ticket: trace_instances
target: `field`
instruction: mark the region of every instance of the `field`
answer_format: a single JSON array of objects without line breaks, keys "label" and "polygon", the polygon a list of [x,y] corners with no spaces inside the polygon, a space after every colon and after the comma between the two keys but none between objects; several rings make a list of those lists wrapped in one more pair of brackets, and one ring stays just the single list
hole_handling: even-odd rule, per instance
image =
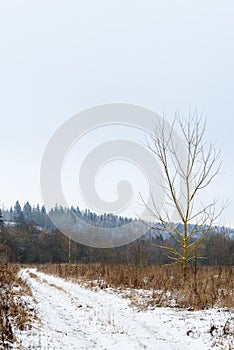
[{"label": "field", "polygon": [[56,275],[63,278],[71,279],[92,288],[98,287],[102,289],[109,287],[122,291],[131,290],[133,293],[142,290],[148,291],[147,294],[151,296],[148,300],[143,300],[146,307],[148,302],[154,306],[170,306],[173,302],[173,306],[194,309],[203,309],[212,307],[233,308],[234,292],[234,280],[233,276],[234,268],[225,267],[198,267],[196,273],[190,268],[187,278],[184,282],[180,268],[173,266],[153,266],[140,268],[133,265],[121,265],[83,264],[79,265],[65,264],[48,264],[46,265],[39,265],[38,269],[43,272]]},{"label": "field", "polygon": [[1,309],[1,330],[0,349],[124,349],[158,349],[162,350],[177,349],[224,349],[231,350],[234,345],[234,330],[233,297],[234,285],[232,268],[224,267],[197,267],[196,271],[190,270],[186,280],[182,279],[180,268],[171,266],[162,266],[138,267],[131,265],[77,264],[48,264],[33,266],[5,265],[1,267],[0,277]]}]

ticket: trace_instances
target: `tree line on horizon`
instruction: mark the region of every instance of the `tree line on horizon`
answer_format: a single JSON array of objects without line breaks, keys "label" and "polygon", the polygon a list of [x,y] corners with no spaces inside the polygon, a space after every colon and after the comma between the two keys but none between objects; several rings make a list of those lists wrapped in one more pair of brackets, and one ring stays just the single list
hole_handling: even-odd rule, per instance
[{"label": "tree line on horizon", "polygon": [[[175,242],[168,236],[164,236],[160,231],[156,232],[153,228],[149,230],[148,234],[129,244],[121,247],[104,249],[88,247],[73,241],[69,242],[69,239],[56,228],[51,221],[44,206],[37,205],[33,206],[27,201],[22,208],[18,200],[14,207],[7,210],[3,210],[0,214],[0,262],[7,262],[34,263],[64,263],[68,262],[77,263],[121,263],[134,264],[138,266],[142,266],[154,264],[167,264],[172,263],[165,253],[159,246],[168,246],[175,247]],[[232,266],[234,263],[234,236],[233,231],[224,227],[215,227],[207,236],[199,248],[198,253],[199,259],[195,264],[212,265],[219,265]],[[120,226],[129,223],[133,219],[106,213],[101,215],[94,213],[87,209],[82,211],[78,208],[72,207],[68,209],[56,206],[52,210],[62,214],[66,211],[68,212],[73,211],[84,220],[90,221],[97,226],[110,227]],[[177,224],[179,230],[181,224]]]},{"label": "tree line on horizon", "polygon": [[56,228],[50,218],[54,213],[58,213],[60,215],[71,212],[84,220],[84,221],[92,223],[96,226],[107,227],[113,227],[122,226],[134,220],[131,218],[115,215],[111,213],[104,213],[99,215],[87,209],[82,210],[78,207],[71,206],[70,208],[65,208],[61,206],[56,205],[47,213],[46,209],[44,205],[40,206],[38,203],[35,207],[28,200],[22,207],[18,199],[14,206],[2,211],[3,216],[5,221],[10,225],[14,224],[19,224],[24,222],[33,223],[37,225],[42,228],[51,229]]}]

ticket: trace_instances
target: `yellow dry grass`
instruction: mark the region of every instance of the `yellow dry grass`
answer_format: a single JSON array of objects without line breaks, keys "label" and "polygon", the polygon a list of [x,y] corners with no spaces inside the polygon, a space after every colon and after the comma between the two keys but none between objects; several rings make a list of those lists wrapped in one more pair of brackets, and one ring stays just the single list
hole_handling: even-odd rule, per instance
[{"label": "yellow dry grass", "polygon": [[[192,269],[188,269],[188,274],[186,280],[184,280],[180,268],[176,266],[157,266],[139,267],[132,265],[117,265],[95,264],[48,264],[37,266],[39,270],[65,278],[71,279],[80,283],[84,283],[90,287],[105,289],[109,287],[123,291],[132,290],[132,295],[141,295],[134,292],[134,290],[147,290],[145,301],[141,299],[140,303],[145,306],[149,305],[154,306],[169,306],[173,305],[179,307],[192,309],[202,309],[214,307],[233,309],[234,291],[233,267],[210,267],[198,266],[196,275]],[[137,304],[137,296],[135,299],[135,304]]]}]

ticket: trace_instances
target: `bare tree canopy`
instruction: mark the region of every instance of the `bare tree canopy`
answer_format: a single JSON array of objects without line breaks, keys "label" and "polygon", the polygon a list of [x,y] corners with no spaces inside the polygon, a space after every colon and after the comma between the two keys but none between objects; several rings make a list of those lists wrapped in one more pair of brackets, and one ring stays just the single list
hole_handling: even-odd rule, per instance
[{"label": "bare tree canopy", "polygon": [[[203,240],[205,235],[215,223],[216,219],[220,216],[223,209],[216,211],[216,207],[217,201],[214,199],[205,204],[200,203],[199,195],[202,190],[206,189],[220,172],[221,161],[220,160],[220,151],[217,151],[215,145],[211,143],[207,143],[205,139],[206,129],[206,121],[196,113],[184,122],[180,117],[176,116],[173,123],[169,127],[165,120],[159,125],[155,125],[154,134],[151,141],[148,144],[149,149],[153,152],[161,167],[161,177],[160,182],[163,187],[165,196],[163,204],[158,205],[159,201],[152,197],[153,207],[148,209],[151,215],[158,224],[154,228],[165,232],[171,237],[175,244],[172,246],[160,246],[166,250],[168,256],[177,263],[182,263],[184,275],[185,277],[188,263],[196,257],[197,249]],[[182,228],[178,229],[178,223],[182,223]]]}]

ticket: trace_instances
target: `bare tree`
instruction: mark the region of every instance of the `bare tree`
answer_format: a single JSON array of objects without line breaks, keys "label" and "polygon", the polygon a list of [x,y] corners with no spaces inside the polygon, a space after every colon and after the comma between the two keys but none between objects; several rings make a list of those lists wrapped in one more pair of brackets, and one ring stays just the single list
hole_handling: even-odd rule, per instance
[{"label": "bare tree", "polygon": [[[207,233],[221,213],[223,209],[216,211],[216,200],[212,200],[205,204],[199,203],[199,193],[210,185],[213,179],[219,174],[221,165],[220,154],[212,143],[206,143],[205,139],[206,125],[206,120],[204,121],[196,113],[184,122],[177,115],[172,125],[169,125],[165,120],[159,124],[155,126],[155,131],[151,141],[147,143],[149,148],[154,154],[161,165],[162,177],[161,186],[163,186],[165,197],[164,201],[159,205],[155,198],[151,198],[153,204],[151,208],[147,207],[156,222],[155,229],[166,232],[171,238],[174,243],[172,246],[165,245],[159,247],[166,250],[167,256],[175,262],[182,264],[184,279],[186,276],[188,263],[192,260],[197,258],[197,253],[199,246]],[[177,126],[179,134],[175,131]]]}]

